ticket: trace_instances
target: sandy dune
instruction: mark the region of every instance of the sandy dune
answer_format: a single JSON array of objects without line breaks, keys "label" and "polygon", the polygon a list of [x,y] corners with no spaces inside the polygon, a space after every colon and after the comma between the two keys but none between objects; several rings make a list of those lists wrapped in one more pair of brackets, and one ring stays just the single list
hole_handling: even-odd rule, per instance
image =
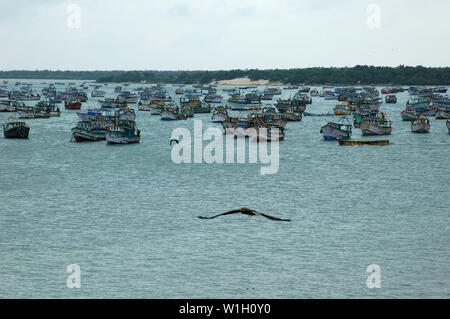
[{"label": "sandy dune", "polygon": [[222,85],[237,86],[241,86],[268,85],[283,85],[280,83],[272,83],[267,80],[261,80],[253,81],[251,80],[247,77],[243,77],[241,78],[237,78],[229,80],[214,81],[209,84],[212,85]]}]

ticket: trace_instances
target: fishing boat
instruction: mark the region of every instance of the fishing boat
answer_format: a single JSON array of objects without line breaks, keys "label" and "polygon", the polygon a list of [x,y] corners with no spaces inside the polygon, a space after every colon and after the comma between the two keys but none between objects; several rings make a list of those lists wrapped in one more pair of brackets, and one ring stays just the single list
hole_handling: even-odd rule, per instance
[{"label": "fishing boat", "polygon": [[64,102],[65,108],[68,109],[73,110],[77,110],[81,109],[82,104],[81,104],[80,100],[76,99],[66,99]]},{"label": "fishing boat", "polygon": [[214,109],[211,119],[211,121],[217,123],[221,123],[225,121],[228,117],[227,109],[224,107],[218,107]]},{"label": "fishing boat", "polygon": [[96,89],[94,89],[91,93],[91,97],[104,97],[105,95],[105,91]]},{"label": "fishing boat", "polygon": [[117,102],[122,103],[133,104],[138,103],[139,99],[139,96],[135,94],[128,91],[125,91],[121,93],[116,97]]},{"label": "fishing boat", "polygon": [[6,138],[14,138],[27,139],[29,135],[30,128],[26,124],[26,123],[22,121],[18,121],[15,117],[9,117],[6,122],[2,124],[4,136]]},{"label": "fishing boat", "polygon": [[285,129],[285,128],[287,124],[287,118],[286,114],[282,114],[278,112],[278,110],[270,105],[266,105],[261,111],[256,113],[252,114],[249,115],[249,119],[254,122],[258,124],[261,124],[275,126],[280,128]]},{"label": "fishing boat", "polygon": [[448,89],[445,87],[441,87],[439,88],[434,88],[433,91],[435,93],[446,93]]},{"label": "fishing boat", "polygon": [[438,120],[450,119],[450,108],[448,107],[442,107],[438,109],[435,115],[437,117],[434,117]]},{"label": "fishing boat", "polygon": [[40,109],[44,112],[48,113],[50,116],[51,117],[60,117],[60,115],[61,113],[59,108],[55,103],[44,100],[40,101],[39,101],[34,108],[36,109]]},{"label": "fishing boat", "polygon": [[165,106],[165,104],[163,100],[159,98],[156,98],[149,100],[148,104],[149,110],[151,115],[160,115]]},{"label": "fishing boat", "polygon": [[135,119],[136,116],[133,109],[127,108],[123,108],[117,111],[116,110],[115,118],[111,126],[107,127],[106,135],[106,139],[108,144],[131,144],[140,142],[140,130],[136,128]]},{"label": "fishing boat", "polygon": [[[267,88],[264,90],[264,94],[265,93],[272,95],[272,96],[277,95],[281,95],[282,93],[282,92],[279,88],[275,87],[271,87],[273,88]],[[289,88],[292,89],[292,88],[293,87]],[[294,88],[295,90],[295,87]]]},{"label": "fishing boat", "polygon": [[166,121],[182,120],[186,120],[187,118],[187,116],[186,115],[182,115],[179,111],[179,109],[173,106],[166,106],[161,112],[160,114],[161,120]]},{"label": "fishing boat", "polygon": [[318,97],[319,95],[319,91],[316,89],[312,89],[310,92],[310,96],[313,97]]},{"label": "fishing boat", "polygon": [[286,112],[285,114],[286,116],[286,120],[289,121],[301,121],[303,117],[303,112],[297,110],[293,108],[289,108]]},{"label": "fishing boat", "polygon": [[22,102],[20,102],[8,100],[9,101],[0,101],[0,112],[15,112],[20,108],[26,107],[24,103]]},{"label": "fishing boat", "polygon": [[122,123],[122,124],[115,126],[109,128],[106,134],[106,139],[108,144],[131,144],[140,142],[140,130],[133,125],[126,125]]},{"label": "fishing boat", "polygon": [[331,113],[320,113],[322,114],[315,113],[303,112],[303,114],[302,115],[306,117],[325,117],[332,116],[335,114]]},{"label": "fishing boat", "polygon": [[275,106],[278,110],[281,113],[285,113],[289,109],[293,109],[298,112],[302,112],[303,113],[306,109],[306,103],[302,94],[297,92],[291,100],[291,98],[287,99],[278,99],[276,104],[275,105]]},{"label": "fishing boat", "polygon": [[335,115],[350,115],[351,113],[350,107],[349,104],[344,103],[342,104],[337,104],[335,108],[333,110]]},{"label": "fishing boat", "polygon": [[241,96],[239,92],[237,93],[232,93],[228,100],[228,104],[232,110],[248,110],[248,106],[246,105],[246,101],[245,97]]},{"label": "fishing boat", "polygon": [[417,114],[416,110],[412,107],[408,105],[400,114],[401,114],[403,122],[404,121],[412,121],[417,118]]},{"label": "fishing boat", "polygon": [[414,133],[429,133],[430,131],[430,122],[428,118],[421,114],[417,118],[412,121],[411,126],[411,131]]},{"label": "fishing boat", "polygon": [[380,111],[374,119],[365,118],[360,125],[360,128],[362,132],[362,135],[390,135],[392,131],[392,122],[389,118],[387,114]]},{"label": "fishing boat", "polygon": [[204,102],[209,103],[222,103],[223,97],[221,95],[213,94],[207,94],[204,99]]},{"label": "fishing boat", "polygon": [[300,93],[309,93],[311,89],[310,87],[301,87],[299,90]]},{"label": "fishing boat", "polygon": [[210,105],[206,103],[202,103],[200,100],[197,102],[191,102],[190,105],[192,109],[193,113],[211,113],[211,109],[212,109]]},{"label": "fishing boat", "polygon": [[339,146],[340,145],[347,145],[360,146],[365,145],[380,146],[389,145],[389,140],[376,140],[364,141],[346,140],[338,139]]},{"label": "fishing boat", "polygon": [[344,140],[347,139],[351,138],[352,132],[352,126],[346,117],[342,117],[338,122],[329,122],[324,126],[321,128],[320,133],[324,135],[323,136],[325,140],[335,140],[339,138]]},{"label": "fishing boat", "polygon": [[387,95],[385,98],[385,103],[390,104],[395,104],[397,103],[397,99],[396,95]]},{"label": "fishing boat", "polygon": [[98,141],[106,139],[106,130],[104,126],[97,122],[91,121],[87,122],[83,121],[79,121],[75,127],[71,129],[73,135],[73,139],[77,142],[88,141]]},{"label": "fishing boat", "polygon": [[449,135],[450,133],[450,120],[447,120],[446,123],[448,131]]},{"label": "fishing boat", "polygon": [[285,136],[284,130],[277,127],[273,127],[266,125],[263,125],[255,127],[255,133],[254,140],[257,142],[270,142],[284,140]]},{"label": "fishing boat", "polygon": [[80,121],[85,121],[87,122],[95,120],[97,117],[102,116],[102,111],[99,109],[88,109],[88,111],[86,112],[77,112],[77,115]]},{"label": "fishing boat", "polygon": [[188,108],[192,110],[194,114],[195,113],[210,113],[211,111],[211,106],[207,103],[203,103],[198,96],[192,95],[188,95],[183,97],[180,99],[180,105],[184,110],[184,108]]},{"label": "fishing boat", "polygon": [[28,106],[17,109],[17,111],[19,118],[26,119],[50,118],[50,111],[48,110],[44,110],[40,108],[36,108],[31,106]]},{"label": "fishing boat", "polygon": [[138,111],[150,111],[150,107],[148,101],[149,100],[144,100],[144,103],[143,101],[139,101],[138,106]]}]

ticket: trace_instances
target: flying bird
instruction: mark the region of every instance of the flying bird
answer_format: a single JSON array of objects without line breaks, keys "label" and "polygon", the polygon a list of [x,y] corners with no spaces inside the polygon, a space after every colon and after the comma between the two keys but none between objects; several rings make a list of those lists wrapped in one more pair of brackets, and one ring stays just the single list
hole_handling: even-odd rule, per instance
[{"label": "flying bird", "polygon": [[206,217],[202,216],[198,216],[198,218],[203,219],[213,219],[222,216],[240,213],[245,215],[252,216],[260,216],[276,221],[284,221],[289,222],[292,220],[288,219],[283,219],[265,214],[261,212],[244,207],[242,207],[242,208],[225,212],[217,215],[216,216]]}]

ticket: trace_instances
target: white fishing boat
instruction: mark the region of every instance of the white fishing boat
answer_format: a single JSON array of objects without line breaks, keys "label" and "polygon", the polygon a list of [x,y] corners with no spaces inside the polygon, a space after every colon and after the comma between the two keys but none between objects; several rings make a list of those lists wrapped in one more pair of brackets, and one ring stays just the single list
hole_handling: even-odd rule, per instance
[{"label": "white fishing boat", "polygon": [[345,140],[350,138],[352,134],[352,126],[346,117],[342,118],[337,122],[330,122],[321,128],[320,132],[325,140],[334,140],[338,139]]},{"label": "white fishing boat", "polygon": [[435,117],[437,120],[450,119],[450,108],[448,107],[444,108],[439,108],[436,113]]},{"label": "white fishing boat", "polygon": [[180,114],[179,110],[177,108],[169,106],[163,108],[160,114],[161,120],[166,121],[183,120],[187,119],[187,116],[185,115]]},{"label": "white fishing boat", "polygon": [[411,131],[414,133],[429,133],[430,131],[430,122],[428,118],[423,115],[419,115],[418,118],[414,119],[411,124]]},{"label": "white fishing boat", "polygon": [[108,144],[131,144],[140,142],[140,131],[134,127],[128,126],[114,126],[109,128],[106,134],[106,139]]},{"label": "white fishing boat", "polygon": [[227,109],[224,107],[220,107],[214,109],[211,119],[211,121],[217,123],[221,123],[225,121],[228,117]]}]

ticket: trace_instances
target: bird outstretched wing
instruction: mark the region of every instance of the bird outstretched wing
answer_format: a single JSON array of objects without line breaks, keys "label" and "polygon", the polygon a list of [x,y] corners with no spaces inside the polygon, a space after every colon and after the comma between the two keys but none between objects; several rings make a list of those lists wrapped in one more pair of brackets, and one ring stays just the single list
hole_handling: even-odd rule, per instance
[{"label": "bird outstretched wing", "polygon": [[291,220],[289,219],[283,219],[273,216],[254,210],[249,209],[249,208],[244,207],[239,209],[229,211],[213,216],[210,217],[198,216],[198,218],[203,219],[213,219],[222,216],[240,213],[248,215],[257,215],[270,219],[270,220],[279,221],[291,222]]},{"label": "bird outstretched wing", "polygon": [[253,213],[257,215],[259,215],[263,217],[267,218],[271,220],[278,221],[282,221],[291,222],[291,219],[283,219],[273,216],[267,214],[254,210],[252,210]]},{"label": "bird outstretched wing", "polygon": [[235,210],[228,211],[214,216],[209,217],[199,216],[198,217],[198,218],[203,219],[212,219],[222,216],[234,214],[239,213],[241,213],[241,210],[239,209]]}]

